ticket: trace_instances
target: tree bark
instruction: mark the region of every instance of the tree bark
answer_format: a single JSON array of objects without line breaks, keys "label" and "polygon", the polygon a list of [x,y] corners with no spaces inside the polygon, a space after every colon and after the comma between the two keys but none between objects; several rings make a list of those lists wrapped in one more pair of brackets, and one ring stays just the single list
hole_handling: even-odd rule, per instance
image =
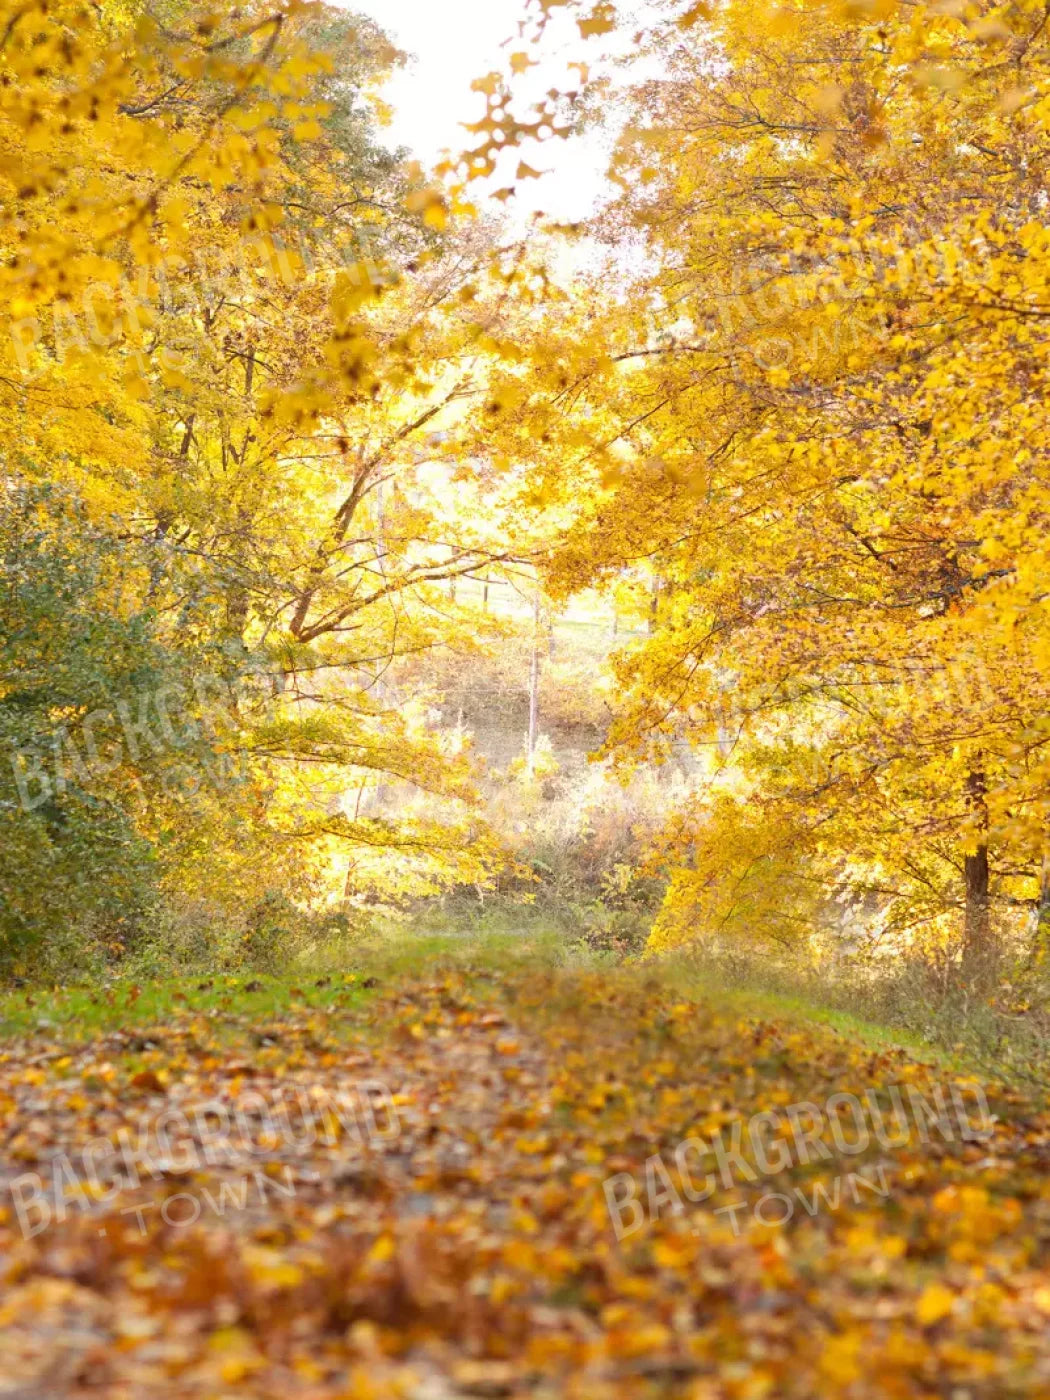
[{"label": "tree bark", "polygon": [[1045,951],[1050,951],[1050,853],[1044,854],[1041,868],[1039,893],[1033,907],[1029,927],[1029,959],[1034,959]]},{"label": "tree bark", "polygon": [[[981,839],[974,852],[966,856],[964,862],[964,965],[969,977],[983,979],[993,976],[996,960],[996,949],[991,923],[989,850],[986,839]],[[966,783],[967,800],[982,838],[987,831],[986,778],[983,771],[976,769],[969,773]]]},{"label": "tree bark", "polygon": [[540,621],[540,594],[537,588],[534,603],[534,624],[533,643],[530,672],[529,707],[529,725],[527,743],[527,759],[529,771],[533,769],[538,736],[539,708],[539,680],[540,670],[539,647]]}]

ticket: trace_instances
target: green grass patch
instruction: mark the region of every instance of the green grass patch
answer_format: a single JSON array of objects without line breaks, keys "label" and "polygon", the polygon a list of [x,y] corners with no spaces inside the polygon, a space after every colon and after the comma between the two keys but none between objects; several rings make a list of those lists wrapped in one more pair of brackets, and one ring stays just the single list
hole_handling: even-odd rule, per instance
[{"label": "green grass patch", "polygon": [[705,985],[701,978],[695,987],[680,989],[702,1000],[718,999],[719,1003],[731,1007],[742,1015],[811,1023],[828,1027],[852,1043],[861,1044],[875,1052],[904,1049],[911,1057],[937,1063],[946,1067],[960,1068],[952,1055],[918,1035],[895,1026],[882,1024],[860,1017],[852,1012],[816,1003],[796,994],[746,988],[728,988]]},{"label": "green grass patch", "polygon": [[314,975],[310,977],[198,976],[151,982],[116,981],[99,987],[13,989],[0,994],[0,1038],[40,1036],[60,1040],[79,1040],[136,1027],[161,1027],[207,1016],[220,1030],[224,1020],[261,1025],[300,1012],[343,1012],[361,1005],[369,994],[367,973]]}]

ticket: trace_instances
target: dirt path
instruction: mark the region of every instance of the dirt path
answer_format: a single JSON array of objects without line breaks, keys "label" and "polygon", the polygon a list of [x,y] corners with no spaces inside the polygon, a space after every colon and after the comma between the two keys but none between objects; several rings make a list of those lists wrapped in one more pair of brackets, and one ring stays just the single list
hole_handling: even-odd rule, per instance
[{"label": "dirt path", "polygon": [[442,978],[384,994],[362,1014],[295,1014],[236,1045],[211,1043],[207,1024],[176,1025],[67,1050],[38,1041],[0,1056],[3,1185],[0,1396],[330,1400],[334,1397],[567,1396],[819,1397],[940,1396],[961,1400],[1050,1395],[1050,1123],[981,1088],[893,1053],[874,1055],[821,1030],[751,1021],[673,997],[657,981],[550,973]]}]

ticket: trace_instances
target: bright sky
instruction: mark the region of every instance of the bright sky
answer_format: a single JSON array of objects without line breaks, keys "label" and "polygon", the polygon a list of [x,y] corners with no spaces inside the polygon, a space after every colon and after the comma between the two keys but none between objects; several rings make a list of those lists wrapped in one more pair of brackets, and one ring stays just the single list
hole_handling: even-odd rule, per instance
[{"label": "bright sky", "polygon": [[[471,81],[494,69],[506,70],[508,52],[525,46],[516,41],[508,51],[500,48],[507,39],[516,40],[525,0],[339,0],[340,5],[375,18],[398,46],[414,57],[384,90],[383,96],[395,109],[392,143],[406,145],[427,166],[434,164],[447,147],[458,152],[473,141],[459,124],[484,115],[484,97],[471,91]],[[522,153],[530,165],[553,173],[517,184],[519,214],[539,209],[559,219],[582,219],[592,210],[603,189],[609,141],[594,132],[584,138],[551,141]],[[570,87],[575,76],[566,69],[566,61],[592,58],[593,45],[581,45],[573,26],[558,33],[552,25],[537,56],[542,64],[529,72],[530,92],[538,96],[551,86]],[[511,184],[518,156],[496,184]]]}]

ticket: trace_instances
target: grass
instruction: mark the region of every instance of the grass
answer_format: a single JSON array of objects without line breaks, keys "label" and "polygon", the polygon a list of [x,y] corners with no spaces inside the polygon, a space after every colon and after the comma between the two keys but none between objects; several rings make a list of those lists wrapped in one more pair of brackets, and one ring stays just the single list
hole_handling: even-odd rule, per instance
[{"label": "grass", "polygon": [[816,973],[812,968],[774,962],[753,951],[730,957],[696,950],[662,960],[664,974],[673,977],[682,994],[731,1006],[743,1013],[824,1025],[847,1040],[878,1052],[902,1050],[913,1060],[1008,1085],[1041,1102],[1047,1098],[1049,1043],[1041,1033],[1042,1019],[1012,1024],[982,1000],[973,1005],[946,999],[906,969],[891,969],[879,980]]},{"label": "grass", "polygon": [[[568,939],[565,929],[546,924],[532,909],[516,923],[502,916],[479,925],[464,921],[463,931],[409,931],[393,924],[349,945],[343,942],[312,949],[307,962],[276,975],[199,975],[153,980],[118,979],[99,987],[33,987],[0,993],[0,1039],[37,1038],[69,1044],[132,1028],[184,1026],[202,1018],[209,1022],[209,1034],[220,1040],[236,1039],[274,1022],[319,1015],[332,1030],[353,1022],[374,992],[453,972],[484,983],[531,968],[591,969],[613,976],[633,976],[631,968],[614,970],[608,954],[591,952],[579,939]],[[646,963],[633,972],[656,980],[679,998],[730,1010],[742,1017],[822,1026],[850,1043],[878,1052],[903,1051],[912,1059],[955,1071],[999,1074],[968,1047],[943,1044],[905,1026],[869,1019],[852,1007],[812,996],[809,987],[753,966],[741,969],[686,955]]]},{"label": "grass", "polygon": [[962,1068],[955,1057],[916,1033],[862,1018],[850,1011],[818,1004],[798,994],[746,987],[724,987],[694,974],[695,984],[687,988],[692,995],[731,1006],[742,1014],[805,1022],[826,1026],[851,1042],[863,1045],[876,1052],[903,1049],[913,1057],[932,1061],[949,1068]]},{"label": "grass", "polygon": [[203,1017],[213,1022],[217,1034],[241,1021],[256,1027],[297,1014],[341,1015],[363,1007],[376,991],[414,977],[440,975],[442,969],[493,974],[526,966],[555,965],[564,951],[564,935],[548,929],[520,937],[511,932],[412,934],[391,926],[358,944],[334,944],[311,951],[307,964],[293,965],[278,974],[200,974],[156,979],[119,977],[98,986],[50,987],[38,984],[0,992],[0,1039],[40,1037],[52,1040],[81,1041],[116,1031],[176,1025]]},{"label": "grass", "polygon": [[362,984],[369,978],[350,973],[310,979],[299,977],[255,977],[248,975],[238,976],[190,977],[138,983],[119,979],[104,987],[41,988],[37,987],[8,991],[0,995],[0,1037],[43,1035],[49,1038],[84,1039],[127,1028],[165,1026],[204,1015],[221,1022],[224,1017],[248,1019],[257,1026],[295,1011],[342,1012],[361,1004],[370,992]]},{"label": "grass", "polygon": [[[848,1009],[820,1003],[799,991],[743,980],[735,986],[708,966],[689,958],[670,958],[641,965],[636,969],[671,987],[680,998],[727,1007],[743,1017],[822,1025],[850,1042],[877,1052],[903,1050],[912,1058],[964,1073],[974,1067],[965,1058],[908,1029],[867,1019]],[[439,974],[443,968],[460,972],[512,972],[526,967],[605,968],[614,975],[607,956],[591,952],[578,940],[568,940],[564,930],[529,919],[519,931],[509,924],[455,935],[446,933],[392,933],[371,948],[366,959],[369,969],[383,981],[395,981],[422,973]]]}]

